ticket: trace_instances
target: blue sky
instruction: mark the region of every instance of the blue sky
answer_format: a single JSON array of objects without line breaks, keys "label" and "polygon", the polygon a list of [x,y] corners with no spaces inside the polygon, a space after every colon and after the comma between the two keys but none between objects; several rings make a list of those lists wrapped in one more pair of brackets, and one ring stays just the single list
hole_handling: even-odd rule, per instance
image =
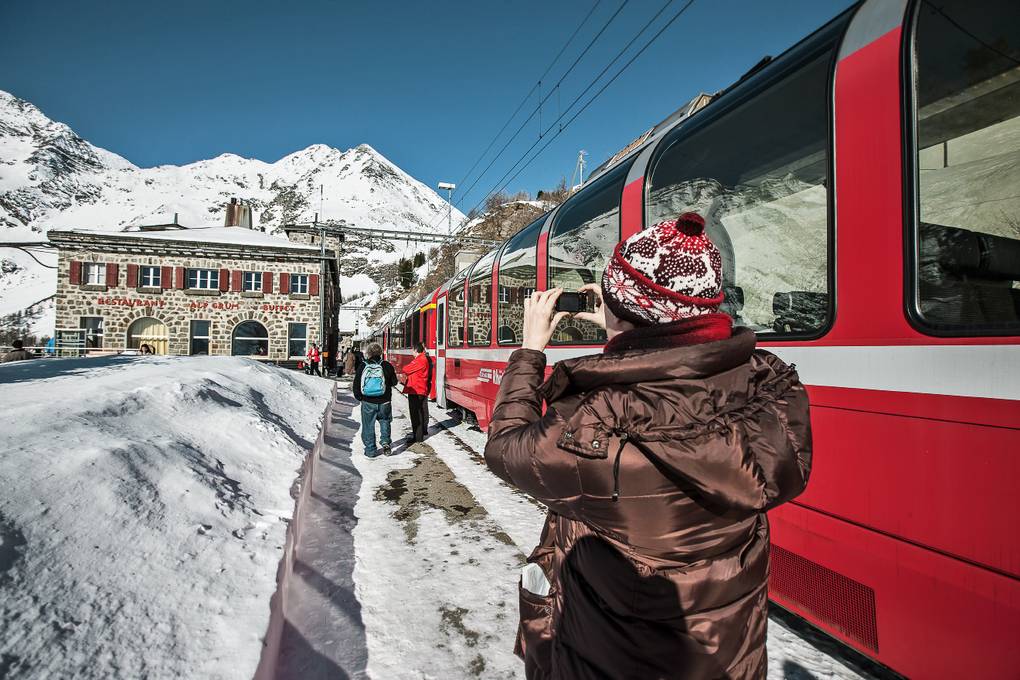
[{"label": "blue sky", "polygon": [[[0,88],[33,102],[51,118],[65,122],[91,142],[120,154],[139,165],[181,164],[229,152],[270,161],[317,142],[344,149],[367,142],[417,178],[433,186],[439,180],[472,183],[494,154],[494,150],[469,177],[468,170],[594,4],[594,0],[489,2],[342,2],[335,0],[178,0],[167,2],[48,0],[47,2],[0,2]],[[508,187],[534,192],[572,174],[578,149],[586,149],[594,166],[700,91],[714,91],[731,83],[766,54],[778,54],[851,4],[846,0],[695,0],[694,4]],[[545,128],[662,6],[665,0],[630,0],[543,108],[541,116]],[[457,200],[466,213],[539,136],[537,115],[469,194]],[[602,0],[544,81],[545,94],[621,4],[621,0]],[[687,0],[674,0],[610,75]],[[509,130],[515,130],[538,103],[535,94]]]}]

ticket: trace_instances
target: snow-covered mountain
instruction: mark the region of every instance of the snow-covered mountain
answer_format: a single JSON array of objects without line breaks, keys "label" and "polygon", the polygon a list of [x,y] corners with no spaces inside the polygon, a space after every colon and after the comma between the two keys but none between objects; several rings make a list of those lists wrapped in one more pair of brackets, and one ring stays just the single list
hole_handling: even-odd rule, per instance
[{"label": "snow-covered mountain", "polygon": [[[366,143],[345,151],[316,144],[271,163],[230,154],[181,166],[140,168],[120,156],[90,144],[63,123],[52,121],[32,104],[0,90],[0,241],[44,241],[47,229],[78,228],[121,230],[131,225],[171,222],[176,214],[181,225],[192,226],[223,223],[225,204],[233,197],[244,199],[252,205],[254,226],[270,232],[284,223],[311,220],[317,211],[321,219],[344,220],[353,226],[414,231],[445,231],[447,204],[436,192],[407,174]],[[0,317],[24,310],[35,319],[36,332],[46,333],[46,301],[54,292],[53,274],[25,252],[0,248]],[[378,243],[357,250],[368,262],[385,263],[416,251],[412,245]],[[343,295],[373,294],[380,283],[362,276],[350,282]],[[56,257],[48,253],[36,256],[50,265]],[[454,209],[453,219],[458,222],[464,217]]]}]

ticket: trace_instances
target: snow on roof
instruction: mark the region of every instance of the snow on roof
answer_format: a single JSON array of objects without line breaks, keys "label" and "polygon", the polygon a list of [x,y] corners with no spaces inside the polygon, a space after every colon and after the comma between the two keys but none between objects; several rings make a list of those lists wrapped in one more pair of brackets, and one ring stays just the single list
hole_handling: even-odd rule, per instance
[{"label": "snow on roof", "polygon": [[126,237],[133,239],[177,241],[284,248],[309,251],[318,251],[320,247],[294,243],[285,238],[241,227],[208,226],[179,229],[171,229],[164,231],[139,231],[117,232],[83,229],[63,230],[71,233],[107,236],[118,238]]}]

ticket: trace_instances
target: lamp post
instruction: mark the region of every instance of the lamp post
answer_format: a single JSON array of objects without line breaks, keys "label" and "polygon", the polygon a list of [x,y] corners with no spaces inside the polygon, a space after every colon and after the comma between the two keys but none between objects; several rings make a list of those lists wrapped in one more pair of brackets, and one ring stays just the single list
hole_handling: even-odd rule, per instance
[{"label": "lamp post", "polygon": [[439,182],[437,187],[441,190],[448,190],[448,235],[452,234],[452,193],[456,188],[456,184],[445,182]]}]

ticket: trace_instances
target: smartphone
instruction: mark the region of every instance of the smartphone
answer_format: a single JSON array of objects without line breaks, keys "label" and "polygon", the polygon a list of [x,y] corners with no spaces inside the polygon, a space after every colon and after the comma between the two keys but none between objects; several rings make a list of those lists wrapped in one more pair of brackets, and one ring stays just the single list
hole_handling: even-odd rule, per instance
[{"label": "smartphone", "polygon": [[563,292],[557,300],[556,307],[556,311],[563,311],[571,313],[584,312],[595,312],[594,301],[595,303],[594,295],[586,292]]}]

